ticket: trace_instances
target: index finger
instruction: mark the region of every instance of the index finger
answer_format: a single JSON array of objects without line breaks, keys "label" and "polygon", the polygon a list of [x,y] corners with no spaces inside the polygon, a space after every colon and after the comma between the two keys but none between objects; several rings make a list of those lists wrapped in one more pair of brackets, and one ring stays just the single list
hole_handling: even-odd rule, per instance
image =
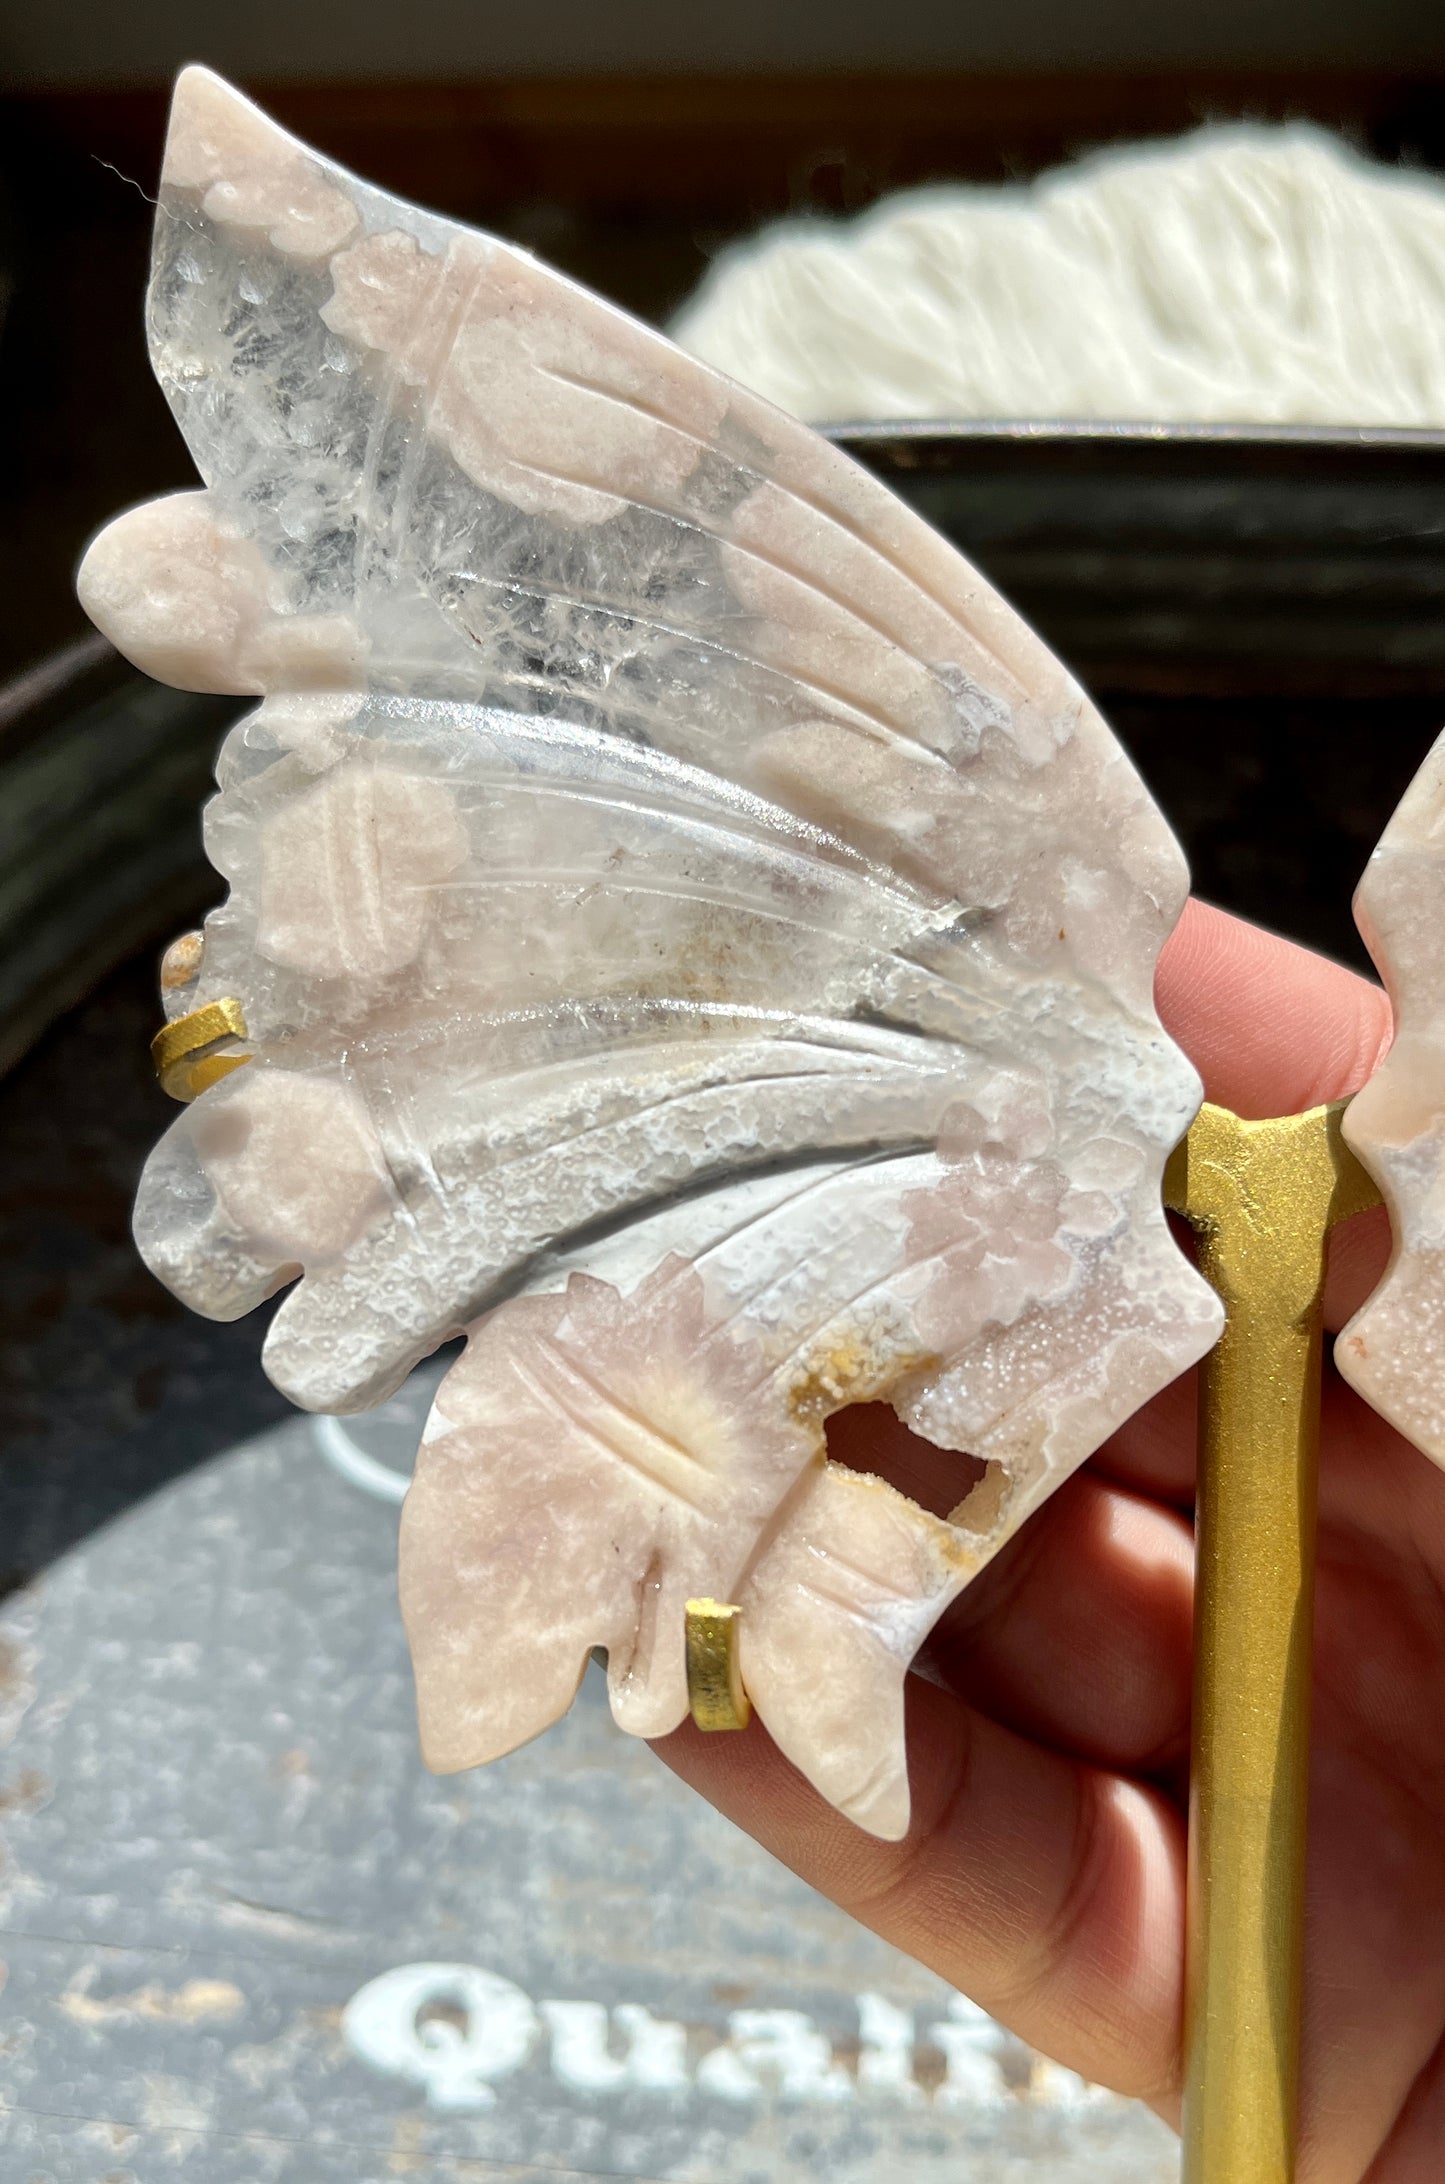
[{"label": "index finger", "polygon": [[[1248,1118],[1293,1114],[1352,1094],[1369,1080],[1390,1046],[1394,1024],[1385,990],[1340,964],[1193,898],[1159,958],[1155,998],[1164,1026],[1201,1072],[1206,1098]],[[1368,1296],[1383,1274],[1390,1244],[1387,1217],[1379,1210],[1343,1225],[1332,1241],[1325,1324],[1336,1331]]]},{"label": "index finger", "polygon": [[1192,897],[1159,958],[1155,998],[1165,1027],[1201,1072],[1207,1098],[1247,1118],[1292,1114],[1352,1094],[1367,1081],[1389,1047],[1392,1031],[1391,1007],[1383,989],[1340,964]]},{"label": "index finger", "polygon": [[[1351,1094],[1367,1082],[1390,1045],[1393,1015],[1383,989],[1338,963],[1193,898],[1159,958],[1155,998],[1164,1027],[1190,1057],[1203,1078],[1205,1097],[1250,1118],[1296,1113]],[[1193,1374],[1165,1389],[1116,1431],[1094,1459],[1097,1468],[1135,1490],[1187,1506],[1193,1495],[1195,1425]],[[1389,1251],[1389,1227],[1382,1208],[1342,1225],[1331,1240],[1325,1319],[1331,1331],[1341,1327],[1380,1280]]]}]

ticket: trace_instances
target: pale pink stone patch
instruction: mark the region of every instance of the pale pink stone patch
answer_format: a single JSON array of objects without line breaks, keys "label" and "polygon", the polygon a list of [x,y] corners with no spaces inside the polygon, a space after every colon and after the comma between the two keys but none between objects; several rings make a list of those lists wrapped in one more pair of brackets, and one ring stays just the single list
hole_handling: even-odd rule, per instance
[{"label": "pale pink stone patch", "polygon": [[688,1712],[683,1630],[689,1597],[732,1598],[768,1518],[819,1451],[819,1438],[768,1392],[759,1355],[746,1340],[709,1320],[700,1279],[682,1260],[668,1259],[629,1297],[593,1277],[573,1276],[565,1292],[508,1302],[470,1331],[466,1352],[444,1381],[402,1516],[401,1599],[416,1670],[424,1749],[430,1765],[448,1771],[499,1756],[544,1729],[570,1706],[591,1647],[606,1647],[612,1708],[621,1726],[642,1737],[669,1733]]},{"label": "pale pink stone patch", "polygon": [[910,1815],[904,1696],[907,1673],[920,1644],[980,1563],[965,1531],[932,1516],[882,1481],[827,1462],[791,1503],[741,1593],[740,1656],[745,1687],[780,1749],[823,1797],[870,1834],[893,1841],[907,1834]]},{"label": "pale pink stone patch", "polygon": [[318,163],[256,109],[237,99],[226,84],[202,67],[183,70],[175,89],[162,178],[165,184],[201,192],[204,214],[215,222],[260,230],[279,253],[301,259],[323,259],[347,240],[359,223],[358,209],[346,192],[328,183]]},{"label": "pale pink stone patch", "polygon": [[416,956],[436,901],[430,890],[467,859],[467,838],[446,785],[360,760],[338,767],[274,814],[260,830],[261,882],[256,944],[269,958],[318,978],[379,978],[400,970]]},{"label": "pale pink stone patch", "polygon": [[608,314],[600,340],[592,311],[578,312],[567,285],[520,254],[480,236],[458,236],[442,256],[429,254],[407,233],[386,232],[365,237],[332,261],[334,292],[322,315],[334,334],[384,356],[407,382],[427,389],[428,427],[472,479],[520,508],[589,527],[621,512],[630,497],[653,502],[674,496],[698,465],[699,435],[711,437],[728,407],[727,390],[619,314]]},{"label": "pale pink stone patch", "polygon": [[186,491],[143,504],[110,522],[89,546],[77,577],[77,593],[91,618],[136,667],[179,688],[255,696],[270,690],[356,688],[362,676],[367,645],[349,616],[289,614],[283,610],[277,584],[257,546],[219,516],[209,493]]},{"label": "pale pink stone patch", "polygon": [[944,1357],[963,1354],[989,1323],[1007,1327],[1031,1307],[1057,1302],[1075,1276],[1075,1261],[1061,1236],[1066,1179],[1046,1161],[1025,1161],[1007,1147],[992,1143],[958,1158],[938,1185],[905,1201],[911,1221],[908,1263],[928,1268],[928,1285],[916,1308],[917,1324],[926,1346]]},{"label": "pale pink stone patch", "polygon": [[189,491],[146,503],[111,522],[89,547],[76,582],[85,611],[128,658],[145,671],[180,688],[254,694],[263,689],[245,656],[259,623],[270,613],[268,570],[257,546],[217,519],[208,494]]},{"label": "pale pink stone patch", "polygon": [[388,1174],[380,1143],[363,1102],[342,1083],[305,1074],[248,1064],[198,1102],[191,1124],[196,1152],[222,1210],[251,1250],[285,1265],[302,1268],[337,1258],[389,1201]]},{"label": "pale pink stone patch", "polygon": [[1389,1053],[1345,1113],[1344,1134],[1379,1185],[1390,1211],[1396,1250],[1384,1280],[1337,1338],[1334,1357],[1344,1378],[1380,1413],[1438,1463],[1445,1467],[1445,741],[1443,737],[1430,752],[1385,830],[1356,895],[1356,919],[1389,990],[1395,1014],[1395,1037]]}]

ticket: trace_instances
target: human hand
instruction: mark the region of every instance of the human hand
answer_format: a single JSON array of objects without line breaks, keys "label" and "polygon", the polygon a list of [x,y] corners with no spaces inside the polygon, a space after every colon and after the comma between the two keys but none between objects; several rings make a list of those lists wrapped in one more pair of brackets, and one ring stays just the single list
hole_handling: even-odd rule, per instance
[{"label": "human hand", "polygon": [[[671,1766],[787,1865],[897,1947],[930,1966],[1025,2039],[1088,2077],[1179,2116],[1196,1377],[1188,1374],[1136,1415],[1040,1509],[946,1614],[908,1691],[913,1827],[897,1845],[866,1836],[821,1801],[779,1755],[757,1718],[745,1734],[704,1737],[688,1726],[657,1746]],[[1327,1362],[1322,1413],[1300,2184],[1439,2184],[1445,2144],[1445,1477],[1352,1394]],[[1247,1116],[1293,1113],[1359,1089],[1389,1045],[1386,997],[1353,973],[1200,904],[1192,904],[1159,963],[1160,1014],[1203,1075],[1207,1096]],[[940,1514],[959,1498],[957,1459],[912,1436],[883,1405],[841,1412],[829,1425],[830,1453],[885,1477]],[[1326,1322],[1335,1331],[1375,1285],[1389,1249],[1379,1211],[1343,1226],[1332,1239]]]}]

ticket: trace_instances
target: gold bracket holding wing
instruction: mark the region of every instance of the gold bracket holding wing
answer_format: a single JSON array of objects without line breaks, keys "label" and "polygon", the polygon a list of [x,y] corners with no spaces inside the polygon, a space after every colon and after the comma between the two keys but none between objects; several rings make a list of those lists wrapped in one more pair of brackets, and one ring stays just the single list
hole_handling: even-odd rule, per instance
[{"label": "gold bracket holding wing", "polygon": [[687,1601],[685,1613],[686,1668],[691,1716],[698,1728],[705,1731],[741,1730],[747,1726],[752,1707],[743,1685],[739,1661],[740,1607],[706,1598]]},{"label": "gold bracket holding wing", "polygon": [[248,1037],[246,1018],[240,1000],[225,996],[167,1022],[151,1042],[151,1056],[160,1085],[173,1098],[187,1103],[222,1077],[245,1064],[251,1057],[234,1051],[234,1042]]}]

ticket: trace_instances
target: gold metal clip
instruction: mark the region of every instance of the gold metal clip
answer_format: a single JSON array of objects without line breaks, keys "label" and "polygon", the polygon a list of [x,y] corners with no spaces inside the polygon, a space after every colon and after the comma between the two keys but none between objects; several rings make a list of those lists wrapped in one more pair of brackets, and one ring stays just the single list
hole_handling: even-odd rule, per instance
[{"label": "gold metal clip", "polygon": [[742,1682],[738,1654],[741,1614],[740,1607],[703,1598],[687,1601],[685,1631],[687,1681],[692,1720],[703,1731],[741,1730],[747,1726],[752,1708]]},{"label": "gold metal clip", "polygon": [[151,1056],[160,1085],[173,1098],[187,1103],[222,1077],[245,1064],[251,1057],[230,1051],[228,1042],[249,1036],[241,1001],[225,996],[167,1022],[151,1042]]}]

